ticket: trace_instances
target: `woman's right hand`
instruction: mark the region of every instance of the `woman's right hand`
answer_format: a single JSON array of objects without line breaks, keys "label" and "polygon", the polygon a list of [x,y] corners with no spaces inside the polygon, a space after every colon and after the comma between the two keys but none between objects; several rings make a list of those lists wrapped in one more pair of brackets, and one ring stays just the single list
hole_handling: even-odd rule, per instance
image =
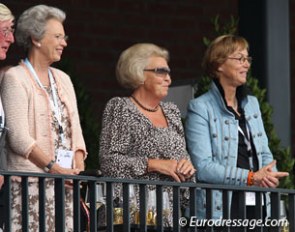
[{"label": "woman's right hand", "polygon": [[[180,182],[186,181],[187,176],[186,176],[188,173],[191,177],[195,171],[191,164],[192,169],[184,160],[179,161],[175,160],[171,160],[153,159],[149,159],[148,162],[148,172],[158,172],[172,177],[175,181]],[[179,168],[180,168],[183,167],[185,172],[185,175],[181,173],[179,172]],[[186,161],[190,163],[190,162],[186,160]]]},{"label": "woman's right hand", "polygon": [[285,177],[289,175],[289,173],[287,172],[276,172],[272,171],[273,167],[276,165],[276,161],[274,159],[272,162],[258,170],[259,171],[255,172],[253,177],[254,179],[254,185],[262,187],[273,188],[277,187],[279,184],[279,178]]},{"label": "woman's right hand", "polygon": [[81,170],[79,169],[74,169],[64,168],[59,165],[60,164],[55,163],[54,164],[50,170],[49,173],[54,174],[58,174],[71,175],[75,175],[79,174]]}]

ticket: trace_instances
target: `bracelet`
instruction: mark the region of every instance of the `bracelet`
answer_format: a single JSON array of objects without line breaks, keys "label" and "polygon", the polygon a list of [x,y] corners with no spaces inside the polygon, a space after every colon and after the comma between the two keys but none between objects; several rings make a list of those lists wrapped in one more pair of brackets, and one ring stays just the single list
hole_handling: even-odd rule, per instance
[{"label": "bracelet", "polygon": [[45,172],[49,172],[55,163],[55,162],[56,161],[52,160],[45,166],[47,167],[44,167]]},{"label": "bracelet", "polygon": [[249,172],[247,180],[247,185],[249,186],[253,186],[254,184],[254,172],[253,171],[249,171]]}]

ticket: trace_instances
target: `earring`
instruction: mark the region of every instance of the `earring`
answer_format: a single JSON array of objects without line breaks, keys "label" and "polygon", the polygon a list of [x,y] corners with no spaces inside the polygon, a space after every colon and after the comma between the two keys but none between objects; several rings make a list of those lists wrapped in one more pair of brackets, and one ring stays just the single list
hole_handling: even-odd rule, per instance
[{"label": "earring", "polygon": [[39,49],[41,47],[41,43],[37,43],[36,45]]}]

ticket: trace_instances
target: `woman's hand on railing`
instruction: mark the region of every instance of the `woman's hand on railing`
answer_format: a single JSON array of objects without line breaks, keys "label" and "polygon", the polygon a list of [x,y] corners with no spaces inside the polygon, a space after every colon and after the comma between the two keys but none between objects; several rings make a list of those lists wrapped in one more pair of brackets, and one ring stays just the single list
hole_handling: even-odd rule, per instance
[{"label": "woman's hand on railing", "polygon": [[287,172],[275,172],[274,173],[273,168],[276,164],[276,162],[274,159],[272,162],[258,170],[258,171],[254,173],[254,185],[262,187],[273,188],[277,187],[279,184],[279,178],[285,177],[289,175],[289,173]]},{"label": "woman's hand on railing", "polygon": [[180,182],[184,182],[188,178],[194,174],[195,170],[193,166],[190,162],[190,161],[184,159],[178,162],[177,160],[171,160],[153,159],[149,159],[148,162],[148,172],[158,172],[172,177],[175,181]]},{"label": "woman's hand on railing", "polygon": [[184,181],[189,178],[193,175],[195,174],[196,170],[190,161],[185,159],[183,159],[179,161],[177,165],[177,172],[178,176],[183,177],[183,178],[180,179],[184,179]]},{"label": "woman's hand on railing", "polygon": [[76,175],[80,173],[81,171],[81,170],[76,168],[74,169],[64,168],[59,165],[60,164],[55,163],[54,164],[50,170],[49,172],[53,174],[57,174],[72,175]]}]

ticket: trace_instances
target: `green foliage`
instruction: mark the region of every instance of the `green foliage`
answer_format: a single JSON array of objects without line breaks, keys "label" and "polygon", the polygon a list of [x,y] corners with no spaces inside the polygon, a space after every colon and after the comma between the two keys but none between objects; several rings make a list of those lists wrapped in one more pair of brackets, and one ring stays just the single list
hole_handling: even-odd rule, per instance
[{"label": "green foliage", "polygon": [[78,109],[79,111],[80,121],[86,146],[88,152],[88,156],[86,160],[86,169],[97,169],[99,165],[99,159],[98,155],[99,151],[99,140],[100,124],[98,123],[98,119],[94,118],[94,113],[91,102],[91,97],[89,93],[83,85],[79,79],[83,77],[79,77],[74,73],[73,68],[69,60],[64,59],[55,65],[58,68],[62,70],[67,73],[70,77],[72,81],[74,86],[77,99]]},{"label": "green foliage", "polygon": [[[289,172],[290,175],[280,180],[280,186],[278,187],[293,189],[294,187],[294,178],[292,170],[293,170],[294,160],[291,154],[290,148],[285,148],[281,146],[281,142],[275,131],[274,126],[272,122],[272,116],[273,110],[269,103],[266,100],[266,95],[267,91],[259,86],[258,80],[249,72],[247,79],[247,84],[251,91],[254,96],[256,96],[259,102],[263,120],[266,133],[268,137],[269,141],[269,147],[273,154],[275,160],[277,160],[277,166],[278,170]],[[232,15],[229,21],[221,25],[219,16],[216,16],[212,21],[214,28],[215,37],[225,34],[236,34],[237,30],[238,21]],[[198,83],[197,90],[195,97],[197,97],[208,91],[211,83],[211,79],[207,76],[203,76]],[[210,44],[211,40],[204,36],[203,41],[204,45],[207,46]]]}]

